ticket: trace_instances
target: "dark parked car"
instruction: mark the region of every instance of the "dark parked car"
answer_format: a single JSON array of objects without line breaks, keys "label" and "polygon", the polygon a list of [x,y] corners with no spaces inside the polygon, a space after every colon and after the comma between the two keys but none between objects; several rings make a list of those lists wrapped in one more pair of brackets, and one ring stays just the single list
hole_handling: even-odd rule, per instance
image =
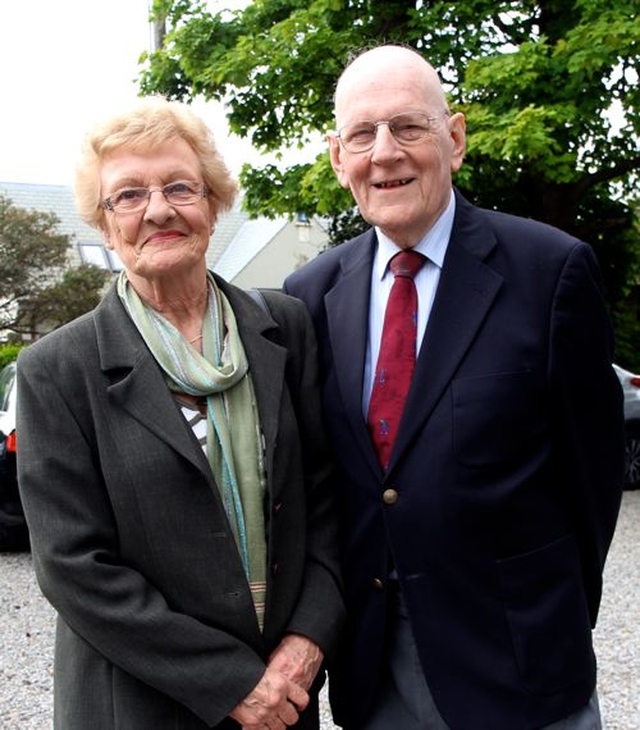
[{"label": "dark parked car", "polygon": [[16,368],[15,363],[10,363],[0,370],[0,551],[21,551],[29,549],[28,531],[19,495],[16,474]]},{"label": "dark parked car", "polygon": [[615,365],[614,367],[622,385],[624,396],[624,405],[626,440],[626,462],[625,489],[640,489],[640,376]]}]

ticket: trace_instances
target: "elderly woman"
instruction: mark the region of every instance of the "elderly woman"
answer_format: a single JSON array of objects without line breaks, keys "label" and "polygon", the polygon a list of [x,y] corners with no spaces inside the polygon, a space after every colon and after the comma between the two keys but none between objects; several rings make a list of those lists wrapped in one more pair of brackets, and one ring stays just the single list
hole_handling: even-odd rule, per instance
[{"label": "elderly woman", "polygon": [[96,309],[27,348],[19,358],[19,479],[32,541],[34,565],[41,589],[58,613],[55,666],[54,726],[62,730],[243,728],[318,728],[317,693],[325,675],[320,665],[335,646],[343,614],[336,559],[331,476],[320,418],[314,335],[306,311],[300,301],[272,292],[265,307],[207,270],[204,256],[219,213],[231,206],[237,189],[205,124],[185,105],[152,99],[97,127],[88,137],[77,177],[77,204],[83,218],[98,228],[125,268]]}]

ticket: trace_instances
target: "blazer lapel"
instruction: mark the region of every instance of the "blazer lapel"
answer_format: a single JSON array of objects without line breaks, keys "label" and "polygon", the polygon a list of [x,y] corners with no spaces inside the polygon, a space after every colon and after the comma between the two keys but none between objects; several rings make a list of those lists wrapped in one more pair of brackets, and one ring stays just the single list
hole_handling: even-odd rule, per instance
[{"label": "blazer lapel", "polygon": [[160,368],[148,351],[135,326],[125,311],[113,286],[107,293],[94,313],[97,339],[102,368],[111,381],[108,387],[109,397],[124,410],[135,418],[158,437],[170,445],[205,473],[210,474],[208,463],[201,449],[197,447],[165,384]]},{"label": "blazer lapel", "polygon": [[262,431],[264,436],[267,465],[273,463],[273,453],[277,439],[278,426],[281,410],[281,401],[284,384],[287,352],[283,347],[267,338],[264,333],[278,326],[269,313],[257,308],[253,300],[246,294],[216,277],[217,284],[227,297],[234,311],[239,328],[243,344],[250,366],[251,377],[258,406]]},{"label": "blazer lapel", "polygon": [[362,411],[363,371],[368,333],[369,301],[371,285],[371,273],[376,244],[375,232],[371,229],[345,246],[345,253],[341,261],[342,275],[332,289],[325,296],[331,350],[334,358],[334,366],[339,389],[355,440],[361,449],[364,459],[378,476],[380,469]]},{"label": "blazer lapel", "polygon": [[436,296],[420,352],[397,439],[389,467],[391,469],[416,432],[429,417],[433,409],[447,387],[488,312],[503,281],[502,277],[483,262],[496,243],[493,233],[485,227],[473,207],[458,195],[456,217],[445,259]]}]

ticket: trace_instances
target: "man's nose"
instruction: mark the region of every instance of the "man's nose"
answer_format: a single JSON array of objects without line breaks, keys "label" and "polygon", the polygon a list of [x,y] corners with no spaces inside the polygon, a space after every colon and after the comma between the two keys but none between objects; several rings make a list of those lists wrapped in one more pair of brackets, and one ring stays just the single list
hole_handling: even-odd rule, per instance
[{"label": "man's nose", "polygon": [[392,133],[388,122],[379,122],[376,126],[376,134],[372,151],[372,158],[382,158],[390,156],[396,157],[400,151],[400,146]]}]

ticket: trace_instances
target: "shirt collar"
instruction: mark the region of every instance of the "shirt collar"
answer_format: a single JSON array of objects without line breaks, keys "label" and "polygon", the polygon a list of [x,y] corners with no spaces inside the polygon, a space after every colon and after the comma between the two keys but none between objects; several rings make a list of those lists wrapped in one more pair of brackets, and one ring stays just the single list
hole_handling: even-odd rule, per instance
[{"label": "shirt collar", "polygon": [[[444,259],[451,233],[455,212],[455,197],[452,190],[448,205],[436,221],[414,248],[441,269]],[[378,277],[381,281],[387,272],[390,259],[401,249],[376,226],[375,229],[378,241],[378,247],[374,266]]]}]

